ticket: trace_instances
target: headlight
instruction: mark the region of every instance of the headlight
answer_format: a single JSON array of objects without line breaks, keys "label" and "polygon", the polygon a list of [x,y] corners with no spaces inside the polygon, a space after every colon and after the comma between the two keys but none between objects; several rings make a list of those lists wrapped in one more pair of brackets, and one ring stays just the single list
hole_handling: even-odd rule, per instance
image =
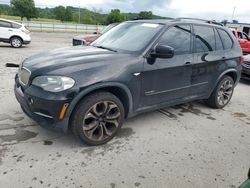
[{"label": "headlight", "polygon": [[39,76],[33,79],[32,84],[33,85],[40,87],[46,91],[54,92],[58,92],[66,90],[74,86],[75,82],[72,78],[60,76]]}]

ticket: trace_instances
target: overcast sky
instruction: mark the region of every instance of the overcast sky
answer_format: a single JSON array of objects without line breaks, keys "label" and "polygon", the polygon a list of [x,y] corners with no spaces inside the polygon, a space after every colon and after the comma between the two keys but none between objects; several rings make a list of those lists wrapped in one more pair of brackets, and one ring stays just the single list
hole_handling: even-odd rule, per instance
[{"label": "overcast sky", "polygon": [[[234,19],[238,20],[241,22],[246,22],[250,23],[250,0],[140,0],[77,0],[35,0],[36,6],[43,7],[52,7],[60,5],[69,6],[79,6],[83,8],[87,8],[91,9],[94,7],[97,9],[102,9],[103,12],[108,12],[112,9],[117,8],[124,12],[138,12],[143,10],[152,11],[157,15],[172,17],[195,17],[208,19],[223,20],[223,19],[232,20],[233,11],[235,6]],[[0,0],[0,3],[9,3],[10,0]]]}]

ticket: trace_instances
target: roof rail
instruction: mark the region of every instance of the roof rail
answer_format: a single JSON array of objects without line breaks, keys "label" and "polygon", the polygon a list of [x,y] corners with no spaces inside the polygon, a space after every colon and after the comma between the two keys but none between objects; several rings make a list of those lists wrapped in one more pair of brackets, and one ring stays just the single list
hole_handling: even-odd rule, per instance
[{"label": "roof rail", "polygon": [[206,23],[218,25],[223,26],[223,24],[215,21],[216,20],[208,20],[196,18],[181,17],[177,18],[176,18],[171,21],[176,21],[187,20],[200,21]]}]

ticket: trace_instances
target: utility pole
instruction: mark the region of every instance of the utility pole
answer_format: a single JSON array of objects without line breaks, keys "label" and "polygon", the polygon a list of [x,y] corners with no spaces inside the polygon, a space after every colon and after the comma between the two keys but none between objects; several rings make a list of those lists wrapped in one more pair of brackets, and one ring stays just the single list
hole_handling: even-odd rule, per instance
[{"label": "utility pole", "polygon": [[80,23],[80,17],[81,19],[80,10],[80,5],[79,8],[79,25]]},{"label": "utility pole", "polygon": [[233,22],[235,13],[236,7],[236,6],[234,6],[232,15],[232,19],[231,19]]}]

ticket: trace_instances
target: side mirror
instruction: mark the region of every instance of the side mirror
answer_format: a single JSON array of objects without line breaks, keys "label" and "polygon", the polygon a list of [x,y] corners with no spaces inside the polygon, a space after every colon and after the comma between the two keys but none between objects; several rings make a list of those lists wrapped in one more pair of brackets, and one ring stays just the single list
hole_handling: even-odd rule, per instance
[{"label": "side mirror", "polygon": [[151,54],[152,57],[157,58],[172,58],[174,55],[174,48],[171,47],[166,45],[157,45],[155,48],[155,49]]}]

